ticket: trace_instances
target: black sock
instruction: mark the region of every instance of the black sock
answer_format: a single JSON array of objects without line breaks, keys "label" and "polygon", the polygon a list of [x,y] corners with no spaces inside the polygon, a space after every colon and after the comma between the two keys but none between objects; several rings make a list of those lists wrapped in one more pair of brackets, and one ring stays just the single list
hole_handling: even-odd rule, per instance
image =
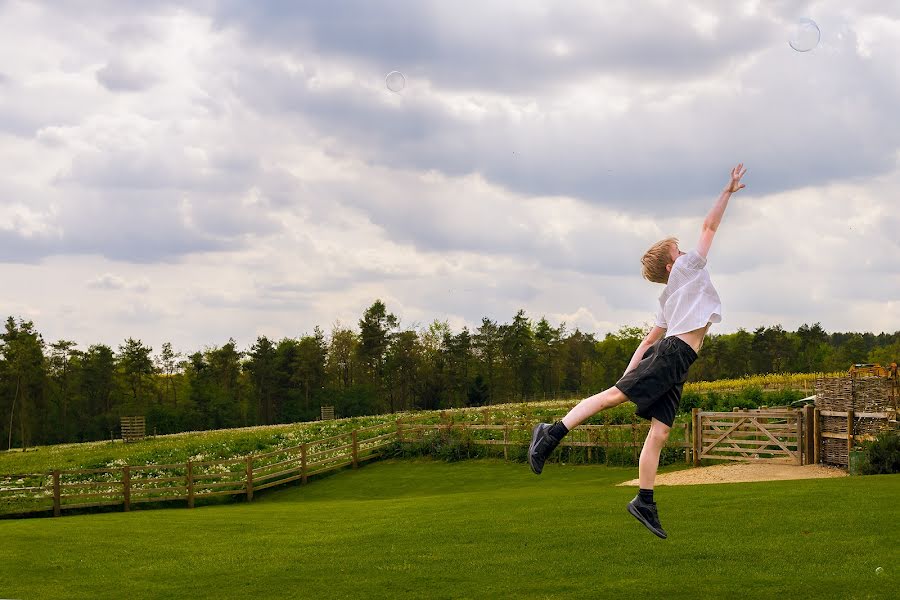
[{"label": "black sock", "polygon": [[639,489],[639,493],[641,500],[647,503],[652,504],[654,503],[653,496],[653,489]]},{"label": "black sock", "polygon": [[558,421],[552,425],[548,432],[552,436],[556,439],[560,440],[567,434],[569,430],[562,421]]}]

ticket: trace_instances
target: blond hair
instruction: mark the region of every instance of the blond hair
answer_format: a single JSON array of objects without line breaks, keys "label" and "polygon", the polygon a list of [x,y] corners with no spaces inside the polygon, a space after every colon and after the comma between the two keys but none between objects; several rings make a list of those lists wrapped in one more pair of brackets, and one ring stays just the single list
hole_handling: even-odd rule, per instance
[{"label": "blond hair", "polygon": [[672,262],[671,257],[671,244],[678,245],[678,239],[674,237],[669,237],[654,244],[643,256],[641,260],[642,266],[642,274],[644,278],[652,282],[667,284],[669,275],[666,266]]}]

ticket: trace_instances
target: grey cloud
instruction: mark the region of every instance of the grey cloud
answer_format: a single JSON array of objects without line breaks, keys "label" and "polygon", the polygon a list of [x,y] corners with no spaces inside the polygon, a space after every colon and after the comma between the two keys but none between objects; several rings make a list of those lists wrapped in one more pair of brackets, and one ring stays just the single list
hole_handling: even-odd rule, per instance
[{"label": "grey cloud", "polygon": [[[460,7],[446,3],[393,1],[373,3],[362,0],[338,3],[327,1],[306,2],[250,3],[229,0],[216,6],[216,18],[222,27],[235,27],[258,45],[335,55],[388,72],[393,68],[451,87],[482,87],[519,91],[535,89],[587,75],[601,73],[674,79],[699,75],[739,54],[752,50],[772,37],[763,16],[738,16],[731,5],[705,3],[707,9],[721,16],[715,38],[705,38],[692,29],[691,14],[680,3],[644,11],[631,2],[570,2],[541,5],[538,11],[526,4],[486,1]],[[553,44],[566,46],[554,55]]]},{"label": "grey cloud", "polygon": [[18,263],[33,264],[37,263],[46,256],[55,253],[59,246],[57,241],[43,236],[26,236],[16,230],[0,229],[0,263]]},{"label": "grey cloud", "polygon": [[422,183],[413,178],[373,183],[364,188],[340,183],[310,185],[310,197],[328,198],[364,213],[372,222],[384,228],[392,241],[400,243],[408,242],[425,252],[463,251],[486,254],[531,257],[543,267],[588,273],[633,274],[649,241],[604,223],[581,224],[561,236],[544,228],[544,222],[531,210],[517,207],[515,199],[496,190],[484,189],[482,185],[461,185],[457,182]]},{"label": "grey cloud", "polygon": [[[621,117],[610,118],[570,112],[549,118],[546,114],[515,118],[497,109],[476,120],[460,119],[428,96],[409,96],[400,108],[384,102],[376,93],[358,86],[327,91],[310,88],[306,80],[313,72],[298,76],[274,68],[245,67],[235,92],[259,113],[306,120],[375,163],[404,168],[437,169],[451,175],[480,172],[494,182],[526,195],[565,195],[646,214],[663,213],[682,216],[704,209],[717,195],[734,163],[742,161],[750,167],[747,194],[766,194],[809,185],[872,176],[892,168],[900,134],[900,123],[891,117],[900,100],[900,84],[888,77],[887,57],[864,59],[854,54],[852,36],[839,51],[811,58],[778,47],[767,50],[749,67],[738,91],[697,94],[673,109],[661,110],[651,101],[636,101]],[[836,119],[835,105],[853,106]],[[543,110],[553,110],[552,98],[547,100]]]},{"label": "grey cloud", "polygon": [[34,262],[46,256],[65,254],[98,254],[110,259],[138,263],[171,262],[180,260],[184,255],[216,251],[237,251],[247,246],[249,236],[264,234],[275,230],[280,224],[263,212],[241,212],[240,202],[233,199],[197,199],[190,205],[184,204],[181,195],[121,190],[117,192],[83,192],[70,188],[57,201],[57,210],[46,225],[52,233],[25,235],[18,231],[0,231],[0,262]]},{"label": "grey cloud", "polygon": [[144,91],[152,87],[160,78],[149,69],[130,64],[120,58],[114,58],[96,72],[97,81],[107,89],[114,92],[137,92]]},{"label": "grey cloud", "polygon": [[183,146],[184,140],[179,136],[169,132],[160,132],[161,139],[149,141],[142,148],[135,148],[125,145],[110,145],[90,151],[81,151],[73,156],[70,167],[65,171],[59,174],[55,183],[107,189],[152,190],[181,189],[232,194],[251,185],[259,171],[258,160],[240,150],[224,151],[214,147],[203,148],[209,157],[208,161],[200,161],[189,156]]},{"label": "grey cloud", "polygon": [[[238,233],[253,231],[246,225],[242,230],[227,222],[235,217],[229,215],[221,221],[199,218],[194,210],[185,208],[180,198],[172,195],[122,192],[116,195],[83,197],[78,201],[77,207],[73,204],[66,206],[59,219],[65,231],[63,243],[68,252],[98,252],[115,259],[136,262],[173,261],[183,255],[200,252],[241,249],[247,243]],[[227,211],[230,206],[224,205],[221,210]]]},{"label": "grey cloud", "polygon": [[136,47],[140,47],[156,41],[160,39],[159,33],[149,24],[136,21],[130,21],[115,26],[107,35],[108,40],[117,46]]}]

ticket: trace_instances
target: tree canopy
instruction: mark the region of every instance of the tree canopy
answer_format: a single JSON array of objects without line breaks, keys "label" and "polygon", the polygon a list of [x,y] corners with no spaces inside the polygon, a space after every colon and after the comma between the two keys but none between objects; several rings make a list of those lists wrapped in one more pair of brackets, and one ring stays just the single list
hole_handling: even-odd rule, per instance
[{"label": "tree canopy", "polygon": [[[336,416],[343,417],[409,410],[475,406],[549,397],[591,395],[617,382],[649,327],[625,326],[598,339],[595,334],[550,323],[544,316],[535,321],[520,309],[507,324],[484,318],[476,329],[454,332],[446,321],[435,320],[424,327],[404,327],[381,300],[376,300],[360,317],[358,331],[335,324],[328,335],[317,326],[311,334],[273,341],[262,335],[248,349],[240,349],[234,340],[201,350],[177,352],[166,342],[158,351],[129,336],[116,350],[99,343],[82,350],[71,340],[59,340],[47,345],[31,321],[9,317],[0,338],[0,437],[8,447],[102,439],[118,435],[120,416],[145,414],[149,430],[163,433],[313,420],[320,415],[320,405],[334,405]],[[777,372],[821,372],[847,369],[853,363],[867,362],[889,363],[900,358],[900,333],[826,333],[817,322],[788,332],[778,325],[709,336],[689,376],[689,381],[722,379]]]}]

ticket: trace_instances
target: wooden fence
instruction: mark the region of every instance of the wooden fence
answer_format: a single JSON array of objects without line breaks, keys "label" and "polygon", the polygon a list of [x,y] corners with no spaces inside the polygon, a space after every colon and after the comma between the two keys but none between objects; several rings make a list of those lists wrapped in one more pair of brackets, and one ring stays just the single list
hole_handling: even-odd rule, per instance
[{"label": "wooden fence", "polygon": [[816,434],[815,456],[817,462],[849,468],[851,450],[857,442],[874,439],[879,432],[896,429],[900,387],[894,369],[890,377],[870,376],[819,377],[816,382],[816,405],[814,419]]},{"label": "wooden fence", "polygon": [[[394,444],[425,440],[429,433],[447,437],[453,432],[461,433],[467,445],[502,446],[504,458],[508,459],[509,447],[528,448],[535,421],[517,420],[499,424],[490,422],[490,413],[483,411],[484,423],[455,423],[446,412],[441,412],[441,423],[422,423],[428,416],[379,424],[291,447],[240,458],[167,464],[129,465],[114,468],[58,470],[47,473],[0,475],[0,512],[7,515],[46,512],[58,517],[63,510],[120,505],[125,512],[140,503],[182,503],[192,509],[197,500],[218,496],[245,496],[248,501],[253,499],[254,492],[296,481],[306,485],[308,477],[352,465],[355,470],[363,462],[381,455],[384,447]],[[636,459],[649,427],[644,424],[622,425],[580,425],[563,440],[560,447],[587,447],[589,461],[593,448],[631,448]],[[691,423],[675,424],[669,442],[672,447],[685,448],[688,462],[691,445]]]},{"label": "wooden fence", "polygon": [[[245,496],[248,501],[261,490],[298,481],[305,485],[309,477],[349,466],[356,468],[363,462],[381,456],[384,448],[391,445],[457,437],[457,442],[470,448],[476,446],[497,447],[508,460],[511,447],[519,453],[529,445],[535,422],[553,420],[546,411],[538,412],[525,409],[510,419],[502,409],[497,417],[504,422],[494,422],[491,408],[440,414],[440,422],[433,422],[435,415],[427,413],[414,418],[386,422],[294,446],[246,457],[170,464],[127,465],[95,469],[57,470],[47,473],[0,475],[0,515],[52,512],[57,517],[63,510],[120,505],[126,512],[139,503],[176,503],[194,507],[195,501],[218,496]],[[872,438],[872,432],[862,430],[861,419],[896,415],[890,414],[821,410],[810,405],[800,409],[759,409],[717,413],[694,410],[690,422],[674,424],[666,446],[685,449],[685,461],[698,466],[702,460],[742,460],[790,462],[796,464],[828,462],[824,443],[840,440],[846,452],[855,441]],[[592,461],[594,450],[608,457],[611,449],[630,449],[636,460],[650,426],[645,422],[621,425],[581,425],[566,435],[559,448],[586,448],[588,461]],[[840,433],[822,431],[824,420],[840,418],[847,425]],[[560,461],[564,454],[558,450],[553,456]]]},{"label": "wooden fence", "polygon": [[[509,447],[527,448],[530,443],[534,422],[511,422],[500,424],[482,424],[456,423],[447,421],[437,424],[410,424],[403,426],[404,437],[400,441],[422,441],[426,432],[431,431],[440,432],[446,440],[453,431],[461,434],[465,444],[472,445],[502,446],[504,459],[509,460]],[[598,448],[607,451],[612,448],[631,448],[636,459],[649,430],[649,425],[641,423],[619,425],[580,425],[569,433],[559,445],[559,448],[574,447],[587,447],[588,461],[592,460],[592,448]],[[666,446],[686,449],[688,453],[692,447],[690,423],[675,423]],[[690,462],[690,455],[686,452],[686,462]],[[474,432],[485,432],[479,437]]]},{"label": "wooden fence", "polygon": [[167,464],[129,465],[115,468],[55,470],[50,473],[0,475],[0,503],[14,504],[15,509],[4,514],[17,514],[50,511],[57,517],[66,509],[121,505],[126,512],[137,503],[182,501],[192,509],[196,500],[217,496],[246,496],[247,500],[252,500],[254,492],[298,480],[305,485],[308,477],[350,465],[357,469],[359,464],[379,455],[379,450],[395,441],[397,432],[395,424],[387,423],[359,429],[295,446],[242,458]]}]

